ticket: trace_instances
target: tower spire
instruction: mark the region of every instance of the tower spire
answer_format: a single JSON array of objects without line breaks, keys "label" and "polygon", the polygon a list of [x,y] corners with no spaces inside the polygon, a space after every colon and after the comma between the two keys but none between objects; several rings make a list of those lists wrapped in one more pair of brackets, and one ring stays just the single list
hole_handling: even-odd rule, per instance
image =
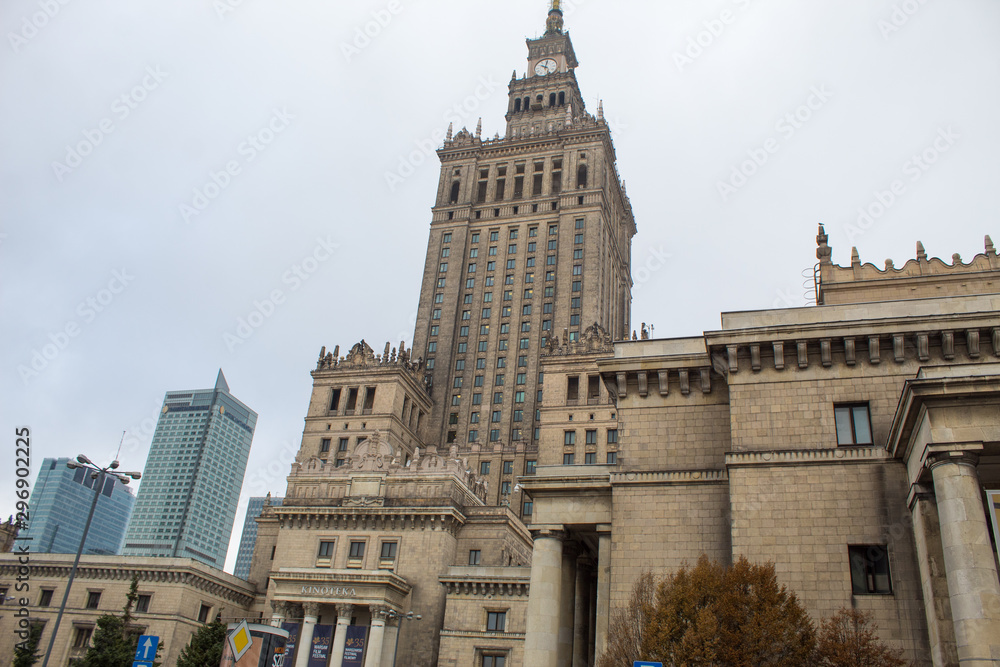
[{"label": "tower spire", "polygon": [[553,34],[562,34],[564,25],[563,14],[561,8],[561,0],[551,0],[550,8],[546,25],[546,35]]}]

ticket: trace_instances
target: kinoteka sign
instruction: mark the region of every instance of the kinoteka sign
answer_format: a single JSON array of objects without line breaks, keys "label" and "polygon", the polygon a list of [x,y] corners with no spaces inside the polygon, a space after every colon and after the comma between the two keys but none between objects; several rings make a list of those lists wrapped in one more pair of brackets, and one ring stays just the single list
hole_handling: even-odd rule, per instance
[{"label": "kinoteka sign", "polygon": [[302,586],[301,594],[313,594],[348,597],[356,597],[356,589],[351,587],[309,586]]}]

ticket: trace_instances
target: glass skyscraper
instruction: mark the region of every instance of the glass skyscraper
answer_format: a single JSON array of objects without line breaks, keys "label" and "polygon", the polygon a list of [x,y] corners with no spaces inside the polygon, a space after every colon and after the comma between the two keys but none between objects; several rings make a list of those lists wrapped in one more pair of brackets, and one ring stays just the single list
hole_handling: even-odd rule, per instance
[{"label": "glass skyscraper", "polygon": [[[261,513],[268,498],[264,497],[250,497],[248,504],[242,534],[234,570],[234,576],[248,581],[253,553],[256,542],[258,525],[255,520]],[[282,505],[283,498],[270,498],[271,505],[278,506]]]},{"label": "glass skyscraper", "polygon": [[220,369],[214,389],[170,392],[166,394],[160,417],[154,434],[131,522],[125,540],[124,555],[194,558],[220,570],[224,565],[257,418],[257,414],[231,395],[224,376]]},{"label": "glass skyscraper", "polygon": [[[30,538],[30,550],[35,553],[76,553],[82,537],[86,519],[94,498],[96,480],[90,477],[90,471],[83,468],[67,469],[68,458],[45,458],[33,488],[29,503],[29,525],[22,535]],[[136,498],[131,489],[109,475],[104,480],[83,552],[89,555],[119,555]]]}]

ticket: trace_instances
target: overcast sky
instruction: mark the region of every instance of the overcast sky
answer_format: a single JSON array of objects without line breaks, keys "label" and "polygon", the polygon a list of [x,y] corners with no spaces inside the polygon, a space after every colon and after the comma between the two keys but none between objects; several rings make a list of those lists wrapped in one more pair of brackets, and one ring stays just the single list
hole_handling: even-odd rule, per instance
[{"label": "overcast sky", "polygon": [[[411,340],[438,166],[433,151],[451,118],[473,131],[481,115],[485,137],[505,132],[506,86],[514,69],[523,77],[527,60],[524,39],[544,32],[546,0],[475,2],[452,0],[174,0],[164,3],[52,0],[5,0],[0,12],[0,276],[3,382],[0,402],[9,458],[0,464],[0,514],[14,511],[14,426],[32,427],[33,480],[42,457],[86,454],[102,464],[112,460],[123,430],[129,432],[120,457],[123,469],[142,469],[164,392],[210,387],[223,367],[234,395],[260,414],[233,539],[237,543],[247,496],[284,493],[288,468],[300,439],[319,347]],[[836,263],[848,264],[855,244],[863,261],[904,263],[921,239],[932,256],[971,258],[997,228],[1000,124],[1000,3],[986,0],[573,0],[565,15],[580,63],[578,75],[589,112],[603,99],[639,231],[633,242],[634,323],[651,322],[656,337],[697,335],[720,327],[719,312],[804,305],[803,273],[812,274],[817,223],[826,223]]]}]

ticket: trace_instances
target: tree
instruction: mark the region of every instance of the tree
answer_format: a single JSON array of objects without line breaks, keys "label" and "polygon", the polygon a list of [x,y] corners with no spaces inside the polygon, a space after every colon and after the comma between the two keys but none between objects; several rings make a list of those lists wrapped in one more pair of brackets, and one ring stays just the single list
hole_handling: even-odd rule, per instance
[{"label": "tree", "polygon": [[97,621],[97,628],[94,633],[91,644],[82,660],[78,663],[78,667],[131,667],[137,648],[137,637],[130,629],[132,618],[132,608],[138,596],[138,576],[133,576],[123,612],[121,616],[109,614],[102,615]]},{"label": "tree", "polygon": [[659,584],[649,624],[642,640],[643,659],[660,661],[672,667],[696,664],[710,664],[716,667],[795,667],[810,664],[816,642],[814,625],[795,596],[777,582],[773,563],[762,565],[752,564],[743,557],[731,567],[710,561],[703,555],[694,568],[684,567]]},{"label": "tree", "polygon": [[628,601],[622,606],[615,609],[610,618],[607,646],[598,663],[598,667],[632,667],[633,663],[642,659],[642,647],[643,637],[649,623],[655,600],[656,584],[653,574],[647,571],[641,574],[634,584]]},{"label": "tree", "polygon": [[32,667],[41,657],[41,653],[36,652],[44,626],[42,623],[31,623],[29,631],[29,637],[23,642],[16,644],[14,652],[14,660],[11,667]]},{"label": "tree", "polygon": [[904,667],[909,664],[902,659],[902,650],[893,650],[881,643],[877,635],[877,626],[873,621],[873,615],[854,609],[844,608],[822,623],[815,663],[821,667]]},{"label": "tree", "polygon": [[221,661],[227,634],[227,625],[217,620],[210,624],[204,625],[193,634],[189,643],[182,651],[176,667],[218,667]]}]

